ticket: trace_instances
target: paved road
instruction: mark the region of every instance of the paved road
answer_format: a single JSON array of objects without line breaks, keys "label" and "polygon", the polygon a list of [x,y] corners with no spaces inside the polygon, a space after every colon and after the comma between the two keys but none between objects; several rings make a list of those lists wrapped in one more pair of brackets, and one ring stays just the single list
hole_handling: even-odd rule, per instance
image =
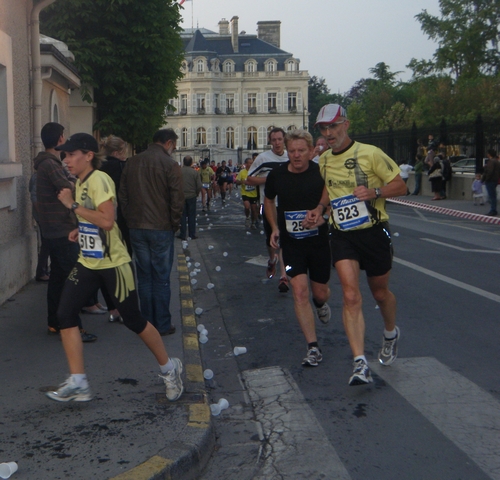
[{"label": "paved road", "polygon": [[[330,281],[332,320],[327,326],[316,326],[325,361],[315,370],[300,367],[306,346],[294,315],[291,294],[278,294],[276,280],[266,281],[264,237],[258,232],[245,231],[239,199],[230,199],[227,208],[199,217],[200,239],[190,242],[185,251],[192,263],[200,262],[195,289],[195,307],[205,309],[198,319],[209,331],[209,342],[202,346],[203,363],[216,374],[209,384],[212,401],[227,397],[231,406],[215,420],[219,446],[204,475],[205,480],[223,478],[256,479],[291,478],[412,479],[500,479],[500,390],[498,379],[500,325],[498,321],[500,233],[498,226],[440,215],[401,205],[389,205],[395,248],[392,288],[398,299],[398,323],[403,333],[399,360],[391,367],[380,368],[372,361],[376,381],[369,387],[347,387],[347,381],[351,372],[351,356],[341,322],[340,289],[334,270]],[[375,359],[381,342],[382,322],[363,280],[367,358]],[[235,358],[231,351],[237,345],[246,346],[249,353]],[[215,289],[205,287],[211,281]]]}]

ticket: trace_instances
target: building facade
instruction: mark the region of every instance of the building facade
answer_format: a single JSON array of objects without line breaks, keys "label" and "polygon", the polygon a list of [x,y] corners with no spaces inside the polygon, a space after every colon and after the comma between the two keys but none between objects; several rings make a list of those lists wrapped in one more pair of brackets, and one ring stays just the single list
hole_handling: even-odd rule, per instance
[{"label": "building facade", "polygon": [[177,148],[179,157],[189,153],[196,158],[209,156],[218,161],[230,158],[241,160],[246,154],[267,149],[267,132],[274,127],[282,127],[285,131],[308,126],[307,104],[308,72],[300,69],[300,60],[280,48],[280,21],[258,21],[258,35],[249,35],[244,32],[238,32],[238,17],[233,17],[230,21],[223,19],[219,22],[219,32],[202,29],[184,31],[185,58],[182,66],[183,78],[178,83],[178,97],[171,100],[167,113],[167,126],[174,129],[179,137]]}]

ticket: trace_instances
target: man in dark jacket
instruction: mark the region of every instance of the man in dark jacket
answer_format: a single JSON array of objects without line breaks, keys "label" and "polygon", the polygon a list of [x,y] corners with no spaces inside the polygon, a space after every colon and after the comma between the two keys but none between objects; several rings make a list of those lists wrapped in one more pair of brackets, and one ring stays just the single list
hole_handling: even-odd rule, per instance
[{"label": "man in dark jacket", "polygon": [[183,166],[181,170],[183,181],[183,190],[185,198],[184,208],[181,219],[180,235],[179,236],[182,240],[186,240],[186,231],[188,225],[189,235],[190,239],[196,239],[196,201],[202,187],[201,178],[198,172],[192,168],[193,159],[190,155],[183,158]]},{"label": "man in dark jacket", "polygon": [[500,164],[496,150],[491,149],[487,151],[488,161],[486,165],[481,179],[485,186],[488,193],[490,204],[490,211],[486,214],[489,216],[497,216],[497,196],[496,189],[499,182],[500,174]]},{"label": "man in dark jacket", "polygon": [[175,334],[175,328],[171,323],[171,315],[169,310],[170,298],[170,275],[173,263],[174,247],[174,233],[178,230],[184,205],[183,183],[180,166],[172,158],[178,136],[172,129],[161,129],[154,134],[152,144],[143,152],[130,158],[122,174],[119,195],[120,204],[130,232],[130,237],[136,261],[138,285],[141,312],[145,318],[157,328],[161,335]]},{"label": "man in dark jacket", "polygon": [[[53,122],[45,124],[41,131],[41,138],[45,148],[45,152],[40,152],[34,160],[34,167],[37,173],[36,182],[36,205],[41,233],[48,246],[51,263],[51,272],[47,292],[48,328],[48,334],[59,334],[59,323],[57,317],[57,311],[63,288],[66,279],[77,262],[79,251],[79,244],[68,240],[68,234],[77,227],[76,215],[58,200],[57,195],[64,188],[75,189],[69,173],[65,168],[60,158],[60,152],[56,151],[55,147],[65,142],[63,125]],[[84,331],[79,320],[79,325],[84,343],[95,341],[97,337]]]}]

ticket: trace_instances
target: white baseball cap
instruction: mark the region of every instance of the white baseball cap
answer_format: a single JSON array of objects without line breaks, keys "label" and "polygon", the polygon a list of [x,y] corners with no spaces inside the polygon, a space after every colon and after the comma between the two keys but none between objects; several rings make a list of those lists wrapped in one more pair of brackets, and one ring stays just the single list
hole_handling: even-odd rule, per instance
[{"label": "white baseball cap", "polygon": [[315,125],[316,126],[321,123],[329,123],[327,124],[333,123],[337,121],[339,117],[347,118],[347,114],[345,108],[337,104],[328,104],[323,106],[319,112],[317,118]]}]

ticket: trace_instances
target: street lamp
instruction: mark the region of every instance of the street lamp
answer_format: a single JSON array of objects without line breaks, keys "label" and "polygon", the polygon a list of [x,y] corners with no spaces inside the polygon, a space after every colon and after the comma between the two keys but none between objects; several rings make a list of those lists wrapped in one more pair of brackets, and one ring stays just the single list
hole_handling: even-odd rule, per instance
[{"label": "street lamp", "polygon": [[303,120],[302,129],[308,131],[308,124],[306,127],[306,119],[308,114],[307,107],[304,106],[303,109]]}]

